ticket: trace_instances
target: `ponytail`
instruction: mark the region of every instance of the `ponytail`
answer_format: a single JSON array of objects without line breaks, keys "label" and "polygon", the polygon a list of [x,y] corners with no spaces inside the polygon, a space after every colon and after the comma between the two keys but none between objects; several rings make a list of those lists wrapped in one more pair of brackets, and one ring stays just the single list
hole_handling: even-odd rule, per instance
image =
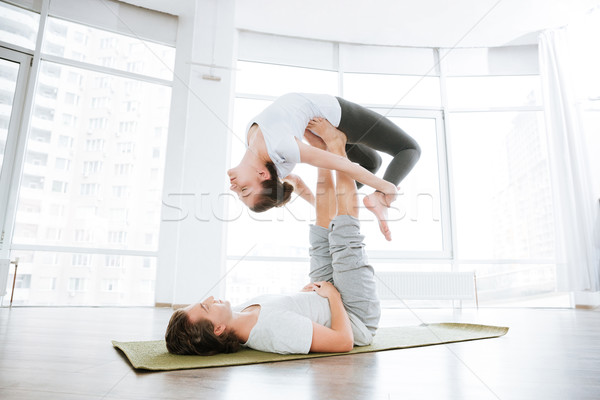
[{"label": "ponytail", "polygon": [[287,182],[282,182],[279,178],[276,170],[274,164],[269,162],[266,166],[270,174],[270,178],[262,182],[262,190],[257,201],[251,209],[253,211],[258,213],[266,211],[274,207],[280,207],[286,204],[290,200],[294,187]]}]

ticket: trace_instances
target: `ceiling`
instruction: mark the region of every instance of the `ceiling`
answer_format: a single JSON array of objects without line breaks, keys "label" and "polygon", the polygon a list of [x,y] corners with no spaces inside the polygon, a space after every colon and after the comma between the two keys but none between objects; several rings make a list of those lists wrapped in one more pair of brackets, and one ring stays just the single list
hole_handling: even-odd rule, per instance
[{"label": "ceiling", "polygon": [[[600,0],[368,0],[249,0],[236,0],[236,26],[240,29],[283,35],[353,43],[425,47],[488,47],[537,43],[538,33],[545,29],[562,26],[575,21],[577,17],[600,4]],[[192,0],[124,0],[129,3],[174,14],[186,13]]]}]

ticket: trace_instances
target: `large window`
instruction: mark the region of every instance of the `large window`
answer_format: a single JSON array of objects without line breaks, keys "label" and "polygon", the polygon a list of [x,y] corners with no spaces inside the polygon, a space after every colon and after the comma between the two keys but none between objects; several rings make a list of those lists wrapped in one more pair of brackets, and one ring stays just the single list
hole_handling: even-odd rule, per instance
[{"label": "large window", "polygon": [[[556,274],[553,206],[542,112],[522,112],[466,113],[453,114],[449,117],[452,143],[453,186],[456,200],[457,256],[461,270],[476,270],[478,277],[478,283],[481,301],[500,302],[508,298],[531,297],[556,292]],[[498,264],[483,264],[476,260],[498,260]]]},{"label": "large window", "polygon": [[[502,58],[500,50],[479,51],[469,53],[465,50],[458,56],[450,57],[451,73],[446,80],[447,88],[449,153],[455,222],[455,269],[476,271],[480,301],[484,304],[497,305],[568,306],[568,297],[557,293],[557,276],[554,205],[550,182],[550,174],[539,77],[532,63],[515,64],[512,60],[520,58],[510,52],[524,51],[518,48],[514,50],[501,50],[507,53]],[[469,57],[471,63],[459,64],[460,56]],[[488,65],[484,68],[475,68],[470,65]],[[485,64],[480,61],[490,60]]]},{"label": "large window", "polygon": [[[86,243],[103,248],[114,248],[132,250],[157,250],[160,195],[164,157],[154,157],[154,148],[164,149],[166,138],[162,132],[167,127],[170,87],[42,61],[31,125],[32,134],[28,139],[13,244],[77,246]],[[93,105],[96,98],[110,98],[111,102],[99,107]],[[126,106],[132,102],[139,103],[139,109],[130,112]],[[145,240],[145,235],[152,235],[152,241]],[[78,234],[82,229],[86,231],[85,237]],[[113,232],[127,232],[118,236]],[[152,175],[153,168],[160,172]]]},{"label": "large window", "polygon": [[450,115],[452,138],[453,181],[456,200],[457,234],[458,254],[461,258],[480,259],[552,259],[554,255],[553,218],[547,152],[543,130],[543,117],[541,112],[505,112],[489,113],[463,113]]},{"label": "large window", "polygon": [[[421,159],[413,171],[401,184],[400,196],[389,214],[394,241],[388,243],[381,233],[374,216],[365,209],[361,213],[362,227],[370,258],[383,264],[382,270],[408,270],[407,263],[416,260],[436,260],[449,259],[452,253],[447,198],[444,125],[440,104],[439,76],[422,77],[411,71],[405,75],[366,73],[362,65],[342,73],[333,65],[309,69],[301,59],[298,66],[240,60],[237,67],[233,128],[236,137],[232,141],[231,158],[232,166],[240,160],[245,150],[245,134],[249,120],[267,106],[278,96],[290,91],[324,93],[343,96],[352,101],[362,104],[387,117],[415,138],[423,150]],[[300,198],[293,196],[292,201],[283,207],[259,214],[252,213],[236,199],[229,204],[228,255],[227,295],[234,301],[242,301],[250,296],[266,292],[298,290],[306,281],[308,270],[308,226],[315,220],[314,209]],[[299,163],[294,170],[314,190],[316,183],[316,168]],[[448,270],[451,263],[421,265],[420,270]],[[384,171],[392,157],[382,153],[383,163],[379,172]],[[364,186],[359,192],[361,196],[370,193],[371,189]],[[345,61],[354,49],[344,52]],[[411,263],[413,269],[422,261]],[[239,51],[245,54],[249,52],[247,48]]]},{"label": "large window", "polygon": [[[315,49],[320,55],[313,69],[301,56],[303,44],[298,40],[287,42],[285,38],[267,39],[241,33],[234,111],[234,129],[236,136],[232,142],[232,164],[238,163],[245,149],[245,131],[248,121],[278,96],[290,91],[327,93],[344,97],[385,115],[415,138],[422,147],[422,157],[415,168],[401,184],[401,194],[390,213],[393,242],[384,240],[372,215],[365,211],[360,215],[370,261],[378,271],[474,271],[477,275],[480,305],[504,304],[563,305],[563,299],[556,295],[557,281],[553,208],[535,47],[447,50],[420,49],[377,48],[370,46],[319,43]],[[314,210],[302,200],[294,197],[286,207],[259,214],[250,213],[236,198],[230,204],[228,239],[227,292],[236,302],[264,292],[296,290],[306,282],[308,269],[308,225],[314,221]],[[314,188],[317,170],[305,165],[299,165],[293,170]],[[384,162],[380,171],[385,170],[390,157],[383,155]],[[360,194],[370,193],[368,188],[362,188]]]},{"label": "large window", "polygon": [[[32,110],[24,143],[20,185],[16,199],[10,257],[19,259],[18,273],[29,276],[28,284],[16,289],[14,305],[153,305],[162,185],[175,51],[174,46],[143,39],[133,31],[128,35],[47,15],[45,19],[45,28],[38,63],[35,91],[32,95]],[[0,20],[0,31],[19,32],[5,20]],[[64,4],[57,1],[57,11]]]}]

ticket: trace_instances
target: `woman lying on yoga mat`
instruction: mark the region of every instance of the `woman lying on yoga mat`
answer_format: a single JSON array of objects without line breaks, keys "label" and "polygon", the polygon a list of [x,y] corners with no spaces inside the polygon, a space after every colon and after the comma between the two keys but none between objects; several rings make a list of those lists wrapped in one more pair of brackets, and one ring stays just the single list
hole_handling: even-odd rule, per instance
[{"label": "woman lying on yoga mat", "polygon": [[[232,189],[249,208],[256,212],[261,212],[286,203],[290,198],[293,186],[280,180],[286,178],[298,162],[307,163],[317,167],[344,172],[358,182],[374,188],[375,192],[365,197],[363,201],[366,207],[373,212],[379,221],[380,228],[387,240],[392,240],[387,221],[387,210],[396,197],[398,184],[412,169],[420,157],[420,148],[417,142],[387,118],[363,107],[337,97],[321,94],[290,93],[280,97],[247,124],[247,150],[239,165],[228,171]],[[341,131],[345,137],[347,158],[338,156],[301,142],[307,128],[322,138],[337,137],[335,133]],[[393,157],[381,180],[373,174],[379,169],[382,161],[377,151],[385,152]]]},{"label": "woman lying on yoga mat", "polygon": [[[241,345],[261,351],[285,354],[305,354],[309,352],[348,352],[355,346],[371,345],[380,317],[380,307],[376,292],[373,268],[369,265],[364,252],[363,236],[359,232],[358,204],[355,181],[345,173],[337,172],[337,183],[334,191],[332,171],[319,168],[316,207],[316,224],[310,226],[310,282],[299,293],[288,295],[262,295],[232,309],[228,301],[215,300],[212,296],[202,302],[174,312],[169,322],[165,336],[167,347],[170,353],[207,355],[236,352]],[[327,150],[344,157],[343,140],[340,145],[332,145]]]}]

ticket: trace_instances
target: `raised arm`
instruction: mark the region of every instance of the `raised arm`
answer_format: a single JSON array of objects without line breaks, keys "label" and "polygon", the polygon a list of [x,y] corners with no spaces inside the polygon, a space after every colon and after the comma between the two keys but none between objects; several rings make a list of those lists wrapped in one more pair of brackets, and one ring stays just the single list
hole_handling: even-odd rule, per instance
[{"label": "raised arm", "polygon": [[346,158],[338,155],[333,154],[327,151],[313,147],[304,143],[297,139],[297,143],[300,151],[301,162],[309,164],[319,168],[324,168],[338,171],[346,173],[353,179],[384,193],[394,200],[397,193],[397,189],[395,185],[380,178],[359,165],[350,161]]}]

